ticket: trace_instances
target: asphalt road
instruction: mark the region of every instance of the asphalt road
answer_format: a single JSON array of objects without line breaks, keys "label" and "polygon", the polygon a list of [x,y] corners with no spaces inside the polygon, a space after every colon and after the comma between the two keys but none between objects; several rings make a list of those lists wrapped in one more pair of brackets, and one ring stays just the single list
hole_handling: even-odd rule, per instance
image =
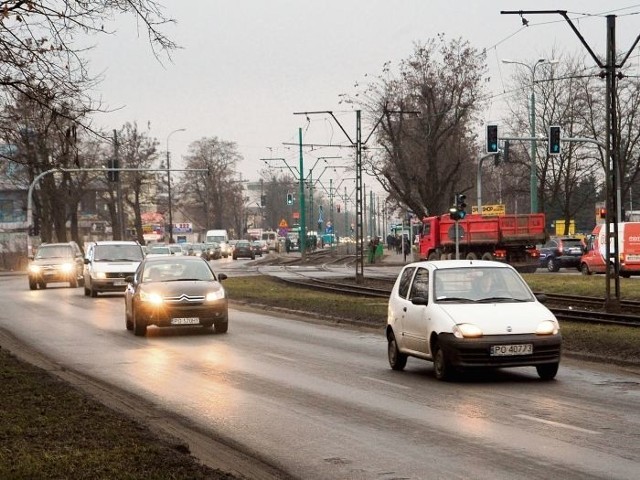
[{"label": "asphalt road", "polygon": [[[430,363],[410,359],[405,372],[393,372],[387,365],[385,340],[381,332],[340,328],[268,312],[231,309],[229,334],[215,335],[196,328],[150,330],[146,338],[135,337],[124,329],[122,296],[112,295],[92,299],[83,295],[82,289],[54,288],[29,292],[25,276],[0,277],[0,327],[5,333],[0,343],[16,338],[12,347],[41,353],[76,382],[99,391],[101,397],[140,414],[146,410],[148,420],[186,437],[194,454],[211,463],[219,462],[251,478],[278,478],[278,470],[300,479],[411,479],[442,478],[511,479],[515,478],[612,479],[636,479],[640,470],[640,371],[563,360],[556,382],[541,382],[532,367],[472,374],[453,384],[435,381]],[[241,264],[228,265],[230,275]]]}]

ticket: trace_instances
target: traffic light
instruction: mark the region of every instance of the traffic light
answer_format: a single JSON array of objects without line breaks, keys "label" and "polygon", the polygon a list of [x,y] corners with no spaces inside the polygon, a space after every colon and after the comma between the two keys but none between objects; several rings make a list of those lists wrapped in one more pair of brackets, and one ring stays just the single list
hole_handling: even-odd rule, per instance
[{"label": "traffic light", "polygon": [[561,152],[561,131],[560,126],[549,126],[548,149],[548,153],[551,155],[559,155]]},{"label": "traffic light", "polygon": [[466,206],[467,208],[466,199],[466,195],[457,193],[455,195],[455,204],[449,209],[450,219],[457,221],[465,218],[466,214]]},{"label": "traffic light", "polygon": [[489,124],[486,128],[486,149],[487,153],[498,153],[499,150],[498,145],[498,124]]},{"label": "traffic light", "polygon": [[119,171],[117,170],[111,170],[119,168],[119,163],[117,158],[113,158],[108,160],[108,166],[107,177],[110,182],[118,182],[119,180]]},{"label": "traffic light", "polygon": [[466,215],[466,210],[467,204],[465,203],[466,199],[466,195],[462,194],[456,194],[456,206],[458,213],[458,215],[459,219],[463,219]]},{"label": "traffic light", "polygon": [[291,193],[287,193],[286,199],[287,205],[292,205],[293,203],[293,195]]},{"label": "traffic light", "polygon": [[606,208],[601,207],[600,209],[599,207],[599,218],[601,219],[605,219],[606,217]]}]

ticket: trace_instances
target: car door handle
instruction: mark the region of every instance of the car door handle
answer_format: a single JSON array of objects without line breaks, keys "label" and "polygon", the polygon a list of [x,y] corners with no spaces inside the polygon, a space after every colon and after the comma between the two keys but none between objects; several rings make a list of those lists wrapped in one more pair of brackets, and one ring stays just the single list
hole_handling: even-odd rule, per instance
[{"label": "car door handle", "polygon": [[403,307],[403,311],[406,312],[407,311],[407,307],[405,307],[407,306]]}]

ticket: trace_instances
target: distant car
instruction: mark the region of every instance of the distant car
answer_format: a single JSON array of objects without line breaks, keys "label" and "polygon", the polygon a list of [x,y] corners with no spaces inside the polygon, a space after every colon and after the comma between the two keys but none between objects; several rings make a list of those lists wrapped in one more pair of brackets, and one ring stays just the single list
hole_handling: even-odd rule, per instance
[{"label": "distant car", "polygon": [[204,250],[204,243],[195,243],[193,244],[192,244],[190,249],[188,255],[193,256],[202,256],[202,254]]},{"label": "distant car", "polygon": [[91,244],[88,249],[84,262],[84,295],[95,298],[101,292],[123,292],[126,287],[125,277],[134,273],[144,257],[142,246],[136,241],[99,241]]},{"label": "distant car", "polygon": [[140,264],[134,275],[127,278],[128,283],[125,293],[125,327],[139,337],[147,334],[147,326],[154,325],[160,327],[172,327],[200,325],[206,328],[215,327],[215,333],[226,333],[228,329],[228,302],[225,290],[220,282],[228,277],[222,273],[216,274],[204,259],[191,256],[168,256],[163,256],[147,258]]},{"label": "distant car", "polygon": [[[268,254],[270,249],[270,246],[267,240],[255,240],[256,244],[259,245],[262,254]],[[275,248],[275,242],[274,244],[274,250]]]},{"label": "distant car", "polygon": [[146,257],[165,256],[171,256],[172,254],[170,247],[166,245],[150,245],[147,249]]},{"label": "distant car", "polygon": [[262,257],[263,253],[263,246],[261,242],[263,242],[260,240],[255,240],[251,242],[251,246],[255,254],[261,257]]},{"label": "distant car", "polygon": [[389,299],[386,335],[388,342],[388,359],[392,370],[404,370],[409,356],[434,362],[435,377],[441,381],[453,377],[457,370],[487,368],[535,366],[540,379],[551,380],[556,376],[560,361],[562,340],[557,319],[536,297],[517,271],[509,265],[499,262],[471,260],[420,261],[406,265],[397,277]]},{"label": "distant car", "polygon": [[222,258],[221,249],[221,245],[217,242],[208,242],[203,244],[203,248],[201,256],[206,260],[216,260]]},{"label": "distant car", "polygon": [[184,255],[184,252],[181,244],[176,244],[178,243],[174,244],[169,244],[169,248],[170,248],[172,254],[180,256],[180,255]]},{"label": "distant car", "polygon": [[235,261],[239,258],[246,258],[255,259],[255,252],[251,244],[248,240],[240,240],[236,243],[232,256]]},{"label": "distant car", "polygon": [[40,245],[36,253],[28,267],[28,274],[29,288],[34,291],[39,287],[42,289],[46,288],[48,283],[64,282],[68,282],[70,287],[74,288],[84,284],[83,261],[83,254],[76,242],[71,242],[62,243],[45,243]]},{"label": "distant car", "polygon": [[585,250],[585,245],[582,239],[574,237],[559,236],[561,237],[552,237],[543,245],[539,248],[540,258],[540,267],[545,268],[551,272],[556,272],[561,268],[575,268],[580,270],[581,258]]}]

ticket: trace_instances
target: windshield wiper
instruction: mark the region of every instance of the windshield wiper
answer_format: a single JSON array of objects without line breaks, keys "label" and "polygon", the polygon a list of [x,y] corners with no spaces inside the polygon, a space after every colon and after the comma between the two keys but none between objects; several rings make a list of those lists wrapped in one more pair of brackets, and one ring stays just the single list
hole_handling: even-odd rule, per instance
[{"label": "windshield wiper", "polygon": [[478,301],[476,302],[482,303],[503,302],[525,302],[526,300],[521,299],[517,299],[513,297],[500,296],[496,296],[494,297],[488,297],[476,300]]},{"label": "windshield wiper", "polygon": [[449,302],[468,303],[473,303],[476,301],[475,300],[465,297],[452,297],[444,296],[442,297],[437,297],[436,300],[438,302]]}]

